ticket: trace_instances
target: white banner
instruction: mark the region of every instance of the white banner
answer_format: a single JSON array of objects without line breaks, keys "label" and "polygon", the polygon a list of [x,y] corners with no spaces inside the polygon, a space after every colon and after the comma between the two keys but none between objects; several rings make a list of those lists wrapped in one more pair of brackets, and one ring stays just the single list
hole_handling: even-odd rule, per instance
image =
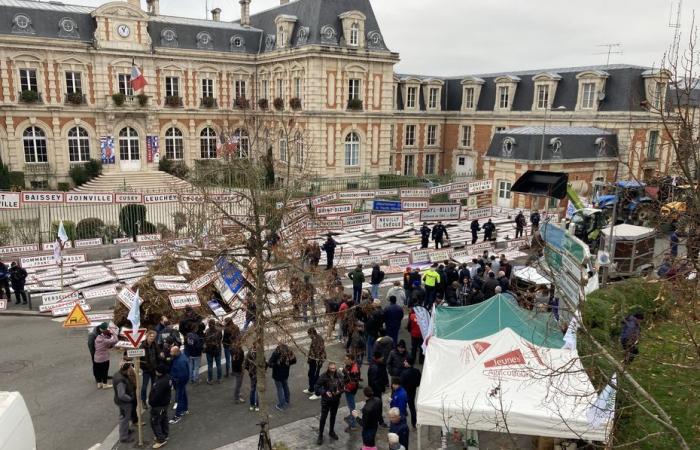
[{"label": "white banner", "polygon": [[[56,265],[53,254],[48,255],[30,256],[20,258],[20,262],[23,268],[27,269],[52,266]],[[63,266],[68,266],[77,264],[86,261],[86,254],[70,254],[68,255],[63,255],[62,262],[63,260]]]},{"label": "white banner", "polygon": [[361,214],[356,214],[342,217],[342,227],[347,228],[356,226],[367,225],[371,224],[372,218],[371,213],[365,213]]},{"label": "white banner", "polygon": [[420,211],[420,221],[437,221],[460,220],[461,205],[457,204],[437,204],[435,205],[429,205],[428,209]]},{"label": "white banner", "polygon": [[430,198],[431,194],[430,189],[426,188],[407,188],[405,189],[400,189],[400,198]]},{"label": "white banner", "polygon": [[343,215],[352,213],[352,204],[337,204],[339,205],[321,206],[316,208],[316,214],[320,216],[324,216]]},{"label": "white banner", "polygon": [[449,199],[454,200],[468,199],[469,198],[469,194],[466,190],[462,192],[451,192],[449,195]]},{"label": "white banner", "polygon": [[452,249],[437,249],[439,250],[434,250],[429,253],[430,262],[442,262],[451,259],[453,253]]},{"label": "white banner", "polygon": [[65,199],[65,193],[61,192],[41,192],[23,191],[21,199],[23,204],[38,203],[64,203]]},{"label": "white banner", "polygon": [[215,269],[206,273],[198,278],[194,280],[190,283],[190,290],[197,291],[203,288],[212,282],[218,277],[218,273]]},{"label": "white banner", "polygon": [[[58,306],[54,305],[54,308],[50,309],[53,317],[65,316],[69,314],[72,310],[76,302],[74,301],[68,305],[64,306]],[[91,306],[83,300],[80,300],[80,305],[83,311],[87,311],[91,310]]]},{"label": "white banner", "polygon": [[355,257],[355,264],[361,264],[365,267],[369,267],[375,264],[381,264],[382,260],[381,256],[375,255],[361,255]]},{"label": "white banner", "polygon": [[63,291],[59,292],[54,292],[41,295],[42,301],[42,305],[52,305],[63,301],[64,302],[72,300],[77,300],[79,297],[79,292],[75,291]]},{"label": "white banner", "polygon": [[[56,244],[55,242],[50,242],[48,243],[44,243],[42,246],[42,251],[53,251]],[[71,241],[66,241],[63,247],[64,249],[68,249],[73,248]]]},{"label": "white banner", "polygon": [[416,210],[423,210],[428,208],[429,204],[429,200],[401,200],[401,209],[405,211]]},{"label": "white banner", "polygon": [[183,309],[188,306],[197,307],[201,306],[200,301],[198,295],[193,293],[194,294],[184,294],[170,295],[169,298],[171,305],[173,309]]},{"label": "white banner", "polygon": [[87,247],[99,246],[103,244],[102,239],[103,238],[95,238],[93,239],[88,239],[76,240],[75,242],[75,246],[76,248]]},{"label": "white banner", "polygon": [[131,309],[134,299],[137,295],[132,290],[127,287],[123,287],[117,295],[117,299],[129,310]]},{"label": "white banner", "polygon": [[307,230],[335,230],[343,228],[343,223],[341,219],[335,220],[310,220],[307,224]]},{"label": "white banner", "polygon": [[143,196],[143,200],[145,204],[168,203],[173,203],[178,201],[178,194],[170,193],[164,194],[148,194]]},{"label": "white banner", "polygon": [[39,252],[39,244],[26,244],[28,245],[8,246],[4,247],[0,247],[0,255],[14,254],[35,252]]},{"label": "white banner", "polygon": [[4,193],[0,193],[0,210],[5,209],[20,209],[20,193],[8,193],[2,192]]},{"label": "white banner", "polygon": [[422,249],[418,250],[415,250],[411,252],[411,259],[413,264],[420,263],[429,262],[429,256],[430,250],[426,249]]},{"label": "white banner", "polygon": [[376,198],[377,197],[395,197],[399,195],[399,191],[396,187],[391,189],[379,189],[375,191]]},{"label": "white banner", "polygon": [[89,203],[93,204],[104,203],[113,203],[114,194],[110,193],[85,193],[67,192],[66,195],[66,203]]},{"label": "white banner", "polygon": [[408,255],[396,255],[398,256],[393,256],[388,258],[389,267],[390,266],[406,267],[410,265],[410,256]]},{"label": "white banner", "polygon": [[78,283],[72,285],[72,288],[78,290],[82,289],[86,287],[94,286],[110,282],[116,280],[114,276],[108,275],[107,276],[103,276],[82,282]]},{"label": "white banner", "polygon": [[139,193],[115,193],[115,203],[122,204],[130,204],[128,203],[138,204],[143,203],[143,194]]},{"label": "white banner", "polygon": [[374,230],[380,231],[400,229],[404,228],[403,227],[403,215],[375,215],[374,219],[375,223]]},{"label": "white banner", "polygon": [[85,290],[83,292],[85,299],[90,299],[115,296],[117,294],[117,290],[118,284],[110,284],[112,285],[98,287]]},{"label": "white banner", "polygon": [[180,282],[185,282],[187,281],[185,277],[181,275],[155,275],[152,277],[154,281],[161,281]]}]

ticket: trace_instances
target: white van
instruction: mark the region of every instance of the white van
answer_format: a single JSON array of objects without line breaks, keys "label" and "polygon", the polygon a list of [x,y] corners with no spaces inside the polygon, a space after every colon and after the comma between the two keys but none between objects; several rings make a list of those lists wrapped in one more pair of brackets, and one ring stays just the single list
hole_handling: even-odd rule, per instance
[{"label": "white van", "polygon": [[0,429],[0,450],[36,450],[36,440],[35,433],[31,417],[22,396],[19,392],[0,392]]}]

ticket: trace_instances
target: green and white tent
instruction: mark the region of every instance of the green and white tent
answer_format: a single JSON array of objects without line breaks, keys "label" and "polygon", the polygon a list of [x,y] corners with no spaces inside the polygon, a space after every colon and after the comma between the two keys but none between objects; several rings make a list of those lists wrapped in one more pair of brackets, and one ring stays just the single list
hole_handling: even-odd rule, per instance
[{"label": "green and white tent", "polygon": [[433,336],[429,338],[423,375],[417,401],[418,424],[422,425],[538,436],[605,441],[614,406],[609,410],[597,411],[595,405],[601,405],[597,393],[582,366],[576,350],[564,349],[563,334],[549,313],[538,313],[520,308],[511,296],[501,294],[477,305],[459,308],[437,307],[434,314]]}]

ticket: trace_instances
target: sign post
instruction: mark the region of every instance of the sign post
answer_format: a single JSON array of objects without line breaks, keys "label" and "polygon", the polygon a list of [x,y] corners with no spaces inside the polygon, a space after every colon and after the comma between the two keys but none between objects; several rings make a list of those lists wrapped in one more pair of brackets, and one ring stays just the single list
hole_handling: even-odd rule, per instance
[{"label": "sign post", "polygon": [[132,358],[136,375],[136,389],[135,389],[137,400],[138,440],[138,446],[143,448],[143,428],[142,417],[143,413],[142,409],[143,407],[140,392],[141,388],[140,363],[140,357],[145,356],[145,350],[138,348],[140,343],[144,337],[147,330],[145,329],[139,329],[137,330],[130,330],[124,331],[124,335],[134,348],[127,350],[127,357]]}]

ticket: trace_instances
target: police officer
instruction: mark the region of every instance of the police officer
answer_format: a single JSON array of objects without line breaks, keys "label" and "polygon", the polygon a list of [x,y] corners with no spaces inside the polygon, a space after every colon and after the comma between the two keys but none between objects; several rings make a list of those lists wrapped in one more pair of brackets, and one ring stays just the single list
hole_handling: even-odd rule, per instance
[{"label": "police officer", "polygon": [[431,230],[429,226],[428,227],[427,222],[424,222],[420,229],[421,239],[421,248],[423,249],[428,248],[430,236],[431,236]]}]

